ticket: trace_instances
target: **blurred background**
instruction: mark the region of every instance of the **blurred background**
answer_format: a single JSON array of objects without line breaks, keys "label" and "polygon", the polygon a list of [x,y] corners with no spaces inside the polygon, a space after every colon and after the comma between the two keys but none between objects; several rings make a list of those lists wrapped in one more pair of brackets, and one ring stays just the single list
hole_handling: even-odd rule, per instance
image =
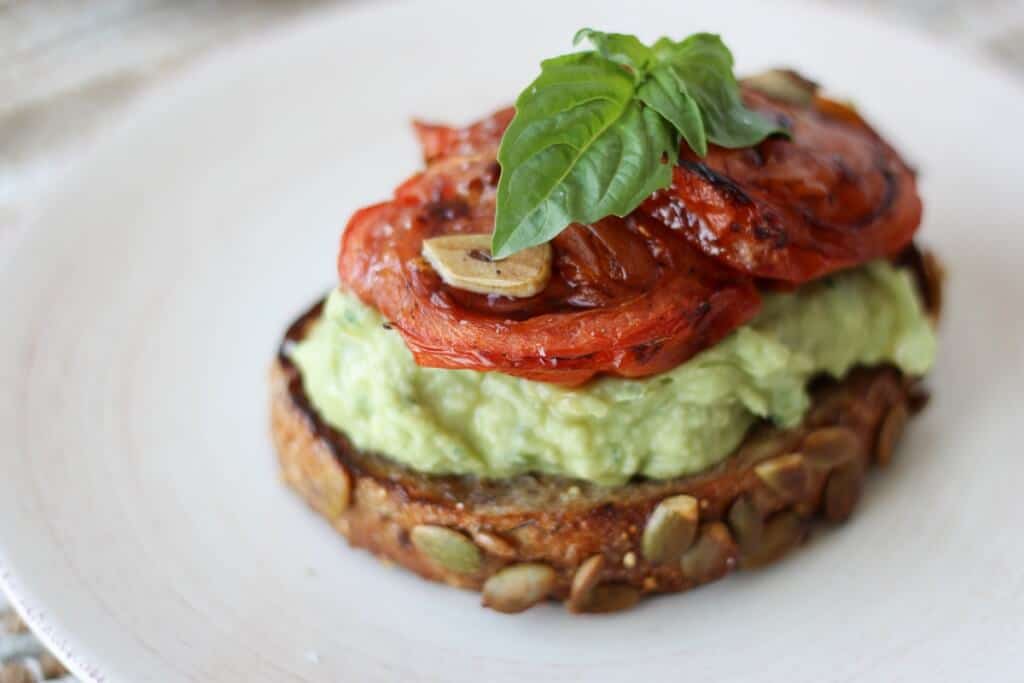
[{"label": "blurred background", "polygon": [[[219,51],[339,5],[338,1],[319,0],[0,0],[0,267],[12,254],[18,239],[28,230],[43,195],[87,146],[139,96]],[[877,16],[883,21],[901,23],[933,35],[955,51],[981,58],[1015,74],[1024,85],[1024,0],[806,0],[835,5]],[[0,596],[0,683],[28,683],[40,680],[73,681],[26,629]],[[348,0],[347,4],[368,4],[371,0]]]},{"label": "blurred background", "polygon": [[[74,157],[78,150],[141,93],[224,48],[340,4],[329,0],[0,0],[0,263],[10,255],[13,243],[31,221],[37,198]],[[811,0],[880,16],[884,21],[904,23],[938,36],[953,49],[972,52],[1016,72],[1024,82],[1024,0]],[[349,0],[344,4],[366,4],[371,0]]]}]

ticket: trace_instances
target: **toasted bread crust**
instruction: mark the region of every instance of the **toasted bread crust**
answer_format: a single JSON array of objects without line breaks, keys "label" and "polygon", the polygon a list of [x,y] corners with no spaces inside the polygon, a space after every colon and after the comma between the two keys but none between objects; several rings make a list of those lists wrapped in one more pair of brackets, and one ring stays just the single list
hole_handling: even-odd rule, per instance
[{"label": "toasted bread crust", "polygon": [[[758,424],[730,457],[704,473],[663,481],[637,481],[613,489],[556,477],[527,475],[499,481],[420,474],[381,456],[356,450],[344,434],[323,423],[304,393],[299,372],[283,351],[270,369],[272,432],[285,481],[354,545],[413,570],[425,578],[484,592],[485,605],[518,612],[523,601],[504,599],[514,581],[487,581],[508,566],[527,563],[543,578],[546,597],[565,601],[574,611],[604,611],[629,606],[642,594],[681,591],[717,579],[738,567],[751,567],[769,563],[803,541],[814,519],[844,522],[858,501],[866,470],[873,463],[887,463],[906,418],[921,407],[926,399],[918,383],[891,367],[858,368],[840,382],[819,381],[812,387],[813,403],[802,424],[788,431]],[[678,517],[662,529],[665,514],[653,515],[660,502],[679,496],[692,496],[697,519]],[[320,312],[317,306],[290,328],[286,344],[300,339]],[[440,535],[441,549],[417,541],[425,525]],[[680,545],[684,553],[655,561],[664,547]],[[661,535],[651,533],[645,548],[645,529],[657,521]],[[652,545],[668,532],[672,542]]]}]

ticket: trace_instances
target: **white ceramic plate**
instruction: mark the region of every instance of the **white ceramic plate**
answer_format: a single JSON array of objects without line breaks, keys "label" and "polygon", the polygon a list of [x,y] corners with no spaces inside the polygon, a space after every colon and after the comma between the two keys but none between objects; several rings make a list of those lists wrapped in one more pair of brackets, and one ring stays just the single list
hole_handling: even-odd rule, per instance
[{"label": "white ceramic plate", "polygon": [[[1024,96],[1008,79],[954,51],[848,13],[760,2],[429,3],[346,9],[228,55],[151,98],[56,191],[44,217],[0,279],[0,582],[21,611],[80,676],[90,681],[495,681],[627,679],[729,681],[1009,680],[1024,672],[1024,543],[1020,541],[1021,435],[1024,227],[1020,159]],[[265,372],[286,322],[332,283],[338,229],[357,206],[383,197],[418,164],[407,121],[413,115],[464,121],[507,102],[534,74],[539,59],[565,50],[582,24],[638,32],[646,37],[707,29],[724,32],[743,70],[790,63],[853,97],[920,168],[928,214],[922,237],[945,254],[952,275],[933,403],[912,428],[894,467],[873,481],[856,520],[765,571],[738,575],[693,593],[648,601],[634,611],[610,617],[573,618],[552,605],[512,618],[478,608],[477,595],[427,583],[348,547],[279,482],[267,433]]]}]

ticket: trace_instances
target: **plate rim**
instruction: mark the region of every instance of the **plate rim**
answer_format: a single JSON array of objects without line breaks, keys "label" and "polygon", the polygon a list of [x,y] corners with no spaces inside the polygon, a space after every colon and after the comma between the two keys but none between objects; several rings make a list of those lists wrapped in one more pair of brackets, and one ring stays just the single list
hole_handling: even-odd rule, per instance
[{"label": "plate rim", "polygon": [[[5,261],[0,262],[0,281],[14,280],[11,264],[31,250],[32,243],[41,241],[40,233],[53,229],[46,226],[53,207],[77,183],[82,181],[87,171],[113,143],[128,136],[140,121],[146,121],[183,94],[199,89],[234,72],[260,52],[281,50],[311,31],[322,30],[325,24],[335,26],[346,17],[421,4],[432,0],[390,0],[378,4],[360,0],[348,0],[347,4],[314,8],[274,26],[236,37],[228,44],[199,55],[187,65],[144,89],[80,143],[71,160],[56,173],[48,187],[38,195],[33,205],[39,209],[21,229]],[[110,667],[90,660],[87,650],[62,624],[58,613],[50,609],[16,573],[9,545],[0,538],[0,589],[12,608],[30,628],[33,635],[83,683],[103,683],[108,680]],[[1024,102],[1024,83],[990,53],[971,49],[964,43],[952,41],[947,45],[924,30],[904,23],[884,24],[886,15],[876,9],[823,3],[819,0],[784,0],[783,7],[804,13],[844,18],[862,27],[879,26],[920,46],[954,52],[973,69],[984,73]]]}]

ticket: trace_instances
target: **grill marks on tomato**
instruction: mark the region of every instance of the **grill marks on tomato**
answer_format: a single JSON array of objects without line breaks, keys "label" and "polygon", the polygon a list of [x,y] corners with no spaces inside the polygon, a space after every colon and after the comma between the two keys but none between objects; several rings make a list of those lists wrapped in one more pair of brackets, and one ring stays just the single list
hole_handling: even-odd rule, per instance
[{"label": "grill marks on tomato", "polygon": [[823,99],[807,110],[783,104],[746,92],[747,105],[784,120],[793,132],[793,140],[769,139],[754,148],[731,150],[713,147],[705,159],[697,159],[684,145],[671,187],[655,193],[629,216],[604,218],[592,225],[571,225],[554,239],[552,278],[544,291],[525,300],[473,293],[448,287],[419,255],[423,239],[446,234],[492,232],[498,169],[495,158],[499,140],[513,113],[508,108],[464,129],[416,124],[428,167],[398,187],[392,200],[356,212],[344,234],[338,264],[342,282],[390,320],[420,364],[432,367],[495,370],[537,380],[579,385],[599,373],[638,378],[671,369],[749,320],[760,307],[759,288],[784,290],[839,269],[896,253],[910,241],[921,215],[912,172],[854,112]]},{"label": "grill marks on tomato", "polygon": [[[719,193],[733,203],[743,206],[753,206],[754,203],[741,187],[730,179],[702,163],[686,159],[681,159],[679,167],[687,170],[706,182]],[[753,160],[755,166],[763,165],[763,156]]]},{"label": "grill marks on tomato", "polygon": [[[494,220],[494,184],[488,179],[492,158],[474,153],[467,157],[442,157],[400,187],[393,200],[360,211],[353,217],[344,235],[338,265],[343,283],[392,321],[421,366],[494,370],[533,379],[569,384],[583,383],[599,372],[637,378],[670,369],[754,316],[760,300],[751,280],[707,258],[663,224],[642,214],[571,226],[553,241],[554,260],[551,281],[542,293],[524,300],[478,294],[448,287],[420,256],[421,243],[428,237],[463,232],[489,233]],[[481,181],[476,191],[469,178]]]},{"label": "grill marks on tomato", "polygon": [[785,115],[793,134],[791,140],[770,139],[747,151],[712,148],[704,159],[698,159],[684,147],[671,187],[655,193],[639,209],[665,222],[706,253],[743,272],[758,277],[801,283],[877,258],[891,257],[908,244],[920,223],[921,206],[912,169],[854,111],[820,97],[811,108],[802,108],[776,102],[749,91],[746,95],[748,105],[763,112]]}]

